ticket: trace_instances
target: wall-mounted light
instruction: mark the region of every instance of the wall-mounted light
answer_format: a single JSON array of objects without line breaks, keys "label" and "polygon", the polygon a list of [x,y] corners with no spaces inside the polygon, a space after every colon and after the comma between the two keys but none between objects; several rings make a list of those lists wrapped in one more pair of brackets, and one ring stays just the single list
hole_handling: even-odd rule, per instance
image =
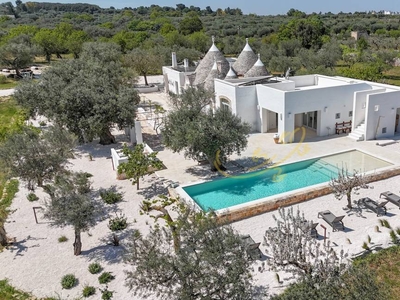
[{"label": "wall-mounted light", "polygon": [[375,105],[374,107],[374,111],[379,111],[379,105]]},{"label": "wall-mounted light", "polygon": [[288,112],[288,118],[291,118],[291,112]]},{"label": "wall-mounted light", "polygon": [[260,110],[260,105],[257,105],[257,110]]},{"label": "wall-mounted light", "polygon": [[280,120],[282,120],[282,113],[280,113]]},{"label": "wall-mounted light", "polygon": [[326,105],[324,108],[324,112],[327,112],[328,111],[328,107]]},{"label": "wall-mounted light", "polygon": [[366,103],[363,103],[362,105],[362,109],[365,109],[366,107]]},{"label": "wall-mounted light", "polygon": [[393,106],[391,109],[391,113],[394,113],[395,112],[395,108]]}]

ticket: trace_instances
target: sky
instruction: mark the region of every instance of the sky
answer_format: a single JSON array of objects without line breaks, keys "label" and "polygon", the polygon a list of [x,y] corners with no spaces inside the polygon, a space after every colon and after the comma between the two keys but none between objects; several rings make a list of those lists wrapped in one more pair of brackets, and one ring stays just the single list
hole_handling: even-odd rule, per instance
[{"label": "sky", "polygon": [[322,0],[277,0],[273,1],[269,0],[232,0],[228,1],[224,0],[181,1],[177,0],[120,0],[116,1],[106,0],[86,0],[81,1],[59,0],[37,0],[37,2],[68,3],[84,3],[95,4],[103,8],[108,8],[111,6],[117,8],[147,6],[154,4],[161,6],[165,6],[176,7],[176,4],[182,3],[188,7],[192,5],[205,9],[206,6],[210,6],[214,11],[218,8],[224,9],[228,7],[233,8],[240,8],[244,14],[254,13],[258,15],[269,15],[286,14],[291,7],[307,13],[331,12],[336,13],[341,12],[368,11],[372,10],[379,11],[383,10],[392,11],[400,11],[400,0],[336,0],[332,1]]}]

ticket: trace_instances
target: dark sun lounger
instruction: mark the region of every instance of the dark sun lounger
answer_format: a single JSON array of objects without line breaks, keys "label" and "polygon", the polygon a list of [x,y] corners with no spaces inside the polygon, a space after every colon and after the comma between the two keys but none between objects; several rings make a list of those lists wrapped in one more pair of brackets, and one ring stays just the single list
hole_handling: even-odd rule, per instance
[{"label": "dark sun lounger", "polygon": [[344,215],[342,216],[337,217],[332,213],[328,210],[326,210],[318,213],[318,218],[321,218],[327,222],[333,229],[333,231],[344,230],[344,225],[342,220],[344,217]]},{"label": "dark sun lounger", "polygon": [[358,204],[365,207],[366,208],[371,210],[377,214],[377,216],[384,215],[386,215],[386,209],[385,205],[390,201],[386,201],[379,203],[367,197],[365,198],[363,198],[358,201]]},{"label": "dark sun lounger", "polygon": [[259,247],[261,243],[255,243],[255,242],[251,237],[250,235],[245,235],[241,237],[245,245],[247,254],[250,259],[254,260],[262,257],[262,253]]},{"label": "dark sun lounger", "polygon": [[384,198],[394,204],[400,208],[400,197],[397,195],[389,191],[387,191],[382,193],[381,192],[380,197],[383,196],[384,196]]},{"label": "dark sun lounger", "polygon": [[301,230],[305,233],[307,233],[307,230],[310,233],[311,237],[316,238],[318,238],[318,233],[316,228],[319,223],[316,223],[305,221],[301,223]]}]

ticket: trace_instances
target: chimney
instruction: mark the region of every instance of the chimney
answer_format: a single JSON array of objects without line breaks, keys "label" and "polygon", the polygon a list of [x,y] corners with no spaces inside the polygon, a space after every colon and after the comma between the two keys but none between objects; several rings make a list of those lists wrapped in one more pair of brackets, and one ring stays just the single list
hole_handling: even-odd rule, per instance
[{"label": "chimney", "polygon": [[175,68],[176,69],[178,65],[177,66],[177,61],[176,52],[172,52],[172,68]]},{"label": "chimney", "polygon": [[184,67],[186,71],[189,67],[189,61],[186,57],[184,60]]}]

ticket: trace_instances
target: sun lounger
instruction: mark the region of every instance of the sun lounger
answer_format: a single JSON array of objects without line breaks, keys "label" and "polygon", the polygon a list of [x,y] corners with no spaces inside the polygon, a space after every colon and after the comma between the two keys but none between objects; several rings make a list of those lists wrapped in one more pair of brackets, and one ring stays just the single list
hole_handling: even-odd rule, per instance
[{"label": "sun lounger", "polygon": [[380,199],[382,195],[384,198],[394,204],[400,208],[400,197],[398,195],[391,193],[393,192],[387,191],[380,194]]},{"label": "sun lounger", "polygon": [[325,220],[333,229],[333,231],[342,230],[344,230],[344,225],[342,220],[344,217],[345,216],[341,216],[337,217],[332,213],[328,210],[317,213],[319,214],[318,215],[318,218],[321,218]]},{"label": "sun lounger", "polygon": [[242,236],[242,239],[246,248],[246,252],[249,258],[253,260],[257,259],[262,257],[262,253],[259,247],[261,243],[255,243],[255,242],[251,237],[250,235],[246,235]]},{"label": "sun lounger", "polygon": [[366,198],[362,198],[358,200],[358,204],[365,207],[366,208],[371,210],[377,214],[377,216],[384,215],[386,215],[386,209],[385,205],[390,201],[386,201],[379,203],[367,197]]},{"label": "sun lounger", "polygon": [[318,238],[318,233],[316,228],[319,223],[316,223],[305,221],[304,220],[300,226],[301,230],[305,233],[307,233],[307,230],[310,233],[311,237],[316,238]]}]

